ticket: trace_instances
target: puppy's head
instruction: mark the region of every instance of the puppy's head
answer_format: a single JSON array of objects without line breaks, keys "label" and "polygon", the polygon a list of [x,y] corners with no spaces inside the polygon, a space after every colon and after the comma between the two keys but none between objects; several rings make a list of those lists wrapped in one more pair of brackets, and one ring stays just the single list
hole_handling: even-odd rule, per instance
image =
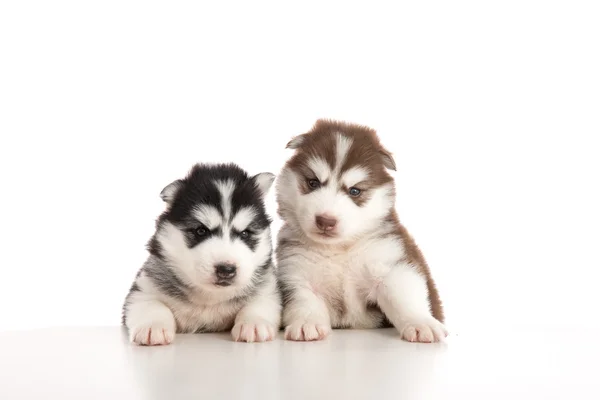
[{"label": "puppy's head", "polygon": [[157,221],[157,230],[149,245],[150,252],[162,259],[169,265],[176,268],[190,283],[209,291],[233,291],[246,287],[255,281],[269,267],[271,254],[270,219],[265,211],[264,198],[274,180],[274,175],[269,172],[251,176],[234,164],[202,165],[194,166],[185,178],[173,182],[164,188],[160,195],[167,204],[167,208]]},{"label": "puppy's head", "polygon": [[285,164],[277,184],[277,198],[279,215],[289,224],[298,229],[314,241],[325,244],[351,243],[365,233],[374,230],[389,213],[394,204],[395,196],[393,181],[387,170],[395,170],[395,164],[391,155],[380,143],[375,131],[367,127],[340,122],[318,120],[310,132],[294,137],[286,147],[296,150],[295,155]]}]

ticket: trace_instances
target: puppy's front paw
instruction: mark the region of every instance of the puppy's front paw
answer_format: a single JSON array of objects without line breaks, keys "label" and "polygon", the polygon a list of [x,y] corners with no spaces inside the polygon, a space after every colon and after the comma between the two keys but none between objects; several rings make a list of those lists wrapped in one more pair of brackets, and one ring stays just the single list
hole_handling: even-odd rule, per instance
[{"label": "puppy's front paw", "polygon": [[169,345],[174,339],[175,333],[174,329],[159,325],[160,324],[155,324],[148,326],[139,326],[133,327],[130,331],[130,341],[139,345]]},{"label": "puppy's front paw", "polygon": [[309,341],[322,340],[326,338],[331,331],[331,329],[329,326],[322,324],[305,323],[301,322],[296,322],[289,325],[285,328],[285,340],[302,341]]},{"label": "puppy's front paw", "polygon": [[234,341],[251,342],[259,342],[270,341],[274,339],[277,328],[266,321],[243,321],[235,324],[231,332]]},{"label": "puppy's front paw", "polygon": [[443,340],[448,334],[445,326],[434,318],[427,318],[423,319],[416,319],[407,321],[404,325],[399,328],[402,339],[412,342],[431,343]]}]

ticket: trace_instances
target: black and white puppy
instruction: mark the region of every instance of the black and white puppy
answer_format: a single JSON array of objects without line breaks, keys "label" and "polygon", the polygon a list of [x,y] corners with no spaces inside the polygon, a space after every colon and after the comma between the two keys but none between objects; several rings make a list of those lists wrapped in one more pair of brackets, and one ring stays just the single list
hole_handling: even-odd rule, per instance
[{"label": "black and white puppy", "polygon": [[269,172],[251,176],[235,164],[198,164],[193,166],[185,178],[174,181],[163,189],[160,195],[168,206],[156,221],[156,231],[148,243],[149,256],[137,275],[123,306],[123,323],[128,329],[131,342],[143,345],[161,345],[171,343],[176,333],[216,332],[230,330],[235,341],[255,342],[272,340],[280,327],[281,299],[277,287],[272,260],[272,247],[270,227],[271,220],[265,211],[264,198],[276,177]]}]

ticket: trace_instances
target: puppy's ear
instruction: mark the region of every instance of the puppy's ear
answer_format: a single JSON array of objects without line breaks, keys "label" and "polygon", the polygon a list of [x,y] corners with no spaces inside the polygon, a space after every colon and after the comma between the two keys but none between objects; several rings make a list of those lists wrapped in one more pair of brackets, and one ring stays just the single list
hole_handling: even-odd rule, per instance
[{"label": "puppy's ear", "polygon": [[395,161],[392,155],[388,150],[383,149],[379,151],[379,152],[382,158],[383,163],[386,168],[391,170],[396,171],[396,166]]},{"label": "puppy's ear", "polygon": [[160,192],[160,196],[163,201],[169,204],[172,202],[175,197],[175,196],[180,189],[183,185],[183,181],[180,179],[174,181],[168,185]]},{"label": "puppy's ear", "polygon": [[294,137],[290,140],[286,146],[286,148],[293,149],[297,149],[302,144],[306,137],[306,134],[302,134]]},{"label": "puppy's ear", "polygon": [[275,175],[271,173],[267,172],[263,172],[256,175],[251,178],[255,183],[261,194],[263,198],[265,197],[272,185],[275,179]]}]

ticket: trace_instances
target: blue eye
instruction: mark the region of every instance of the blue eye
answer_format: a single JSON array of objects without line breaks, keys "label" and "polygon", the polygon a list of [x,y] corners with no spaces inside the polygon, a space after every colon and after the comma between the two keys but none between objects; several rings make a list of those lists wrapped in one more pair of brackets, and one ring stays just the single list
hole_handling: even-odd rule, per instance
[{"label": "blue eye", "polygon": [[360,195],[361,194],[361,190],[357,188],[353,187],[349,189],[349,193],[352,197],[356,197]]},{"label": "blue eye", "polygon": [[310,179],[308,182],[309,186],[314,189],[318,188],[320,185],[320,184],[319,180],[315,179]]}]

